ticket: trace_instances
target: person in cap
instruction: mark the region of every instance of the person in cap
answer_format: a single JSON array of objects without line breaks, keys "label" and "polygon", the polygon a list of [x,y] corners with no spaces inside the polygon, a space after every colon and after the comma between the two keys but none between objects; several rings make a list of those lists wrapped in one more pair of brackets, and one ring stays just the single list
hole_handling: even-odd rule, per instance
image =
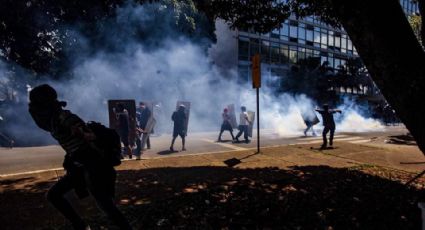
[{"label": "person in cap", "polygon": [[185,146],[186,126],[186,122],[187,116],[185,111],[185,107],[183,104],[178,107],[177,111],[173,112],[172,116],[172,120],[174,123],[173,134],[172,143],[171,141],[170,151],[174,152],[174,144],[177,137],[178,136],[180,136],[182,140],[182,151],[186,150]]},{"label": "person in cap", "polygon": [[228,130],[230,133],[233,141],[235,139],[233,133],[233,128],[230,121],[231,119],[230,115],[228,111],[228,108],[224,108],[222,115],[223,122],[222,123],[221,128],[218,139],[218,142],[220,142],[222,141],[221,137],[223,132],[226,130]]},{"label": "person in cap", "polygon": [[66,102],[57,100],[57,92],[49,85],[45,84],[33,88],[30,92],[29,112],[38,127],[50,133],[59,143],[66,153],[64,159],[63,166],[66,171],[65,175],[49,189],[46,196],[49,202],[70,221],[74,229],[90,229],[87,224],[77,213],[65,197],[65,194],[72,190],[75,191],[79,198],[83,198],[91,194],[94,198],[99,206],[116,225],[122,229],[131,229],[130,225],[126,219],[116,206],[113,200],[115,187],[116,172],[112,166],[100,160],[102,156],[92,146],[93,142],[96,138],[93,132],[88,128],[83,120],[68,110],[62,109],[66,106]]},{"label": "person in cap", "polygon": [[331,147],[333,146],[333,142],[334,134],[336,127],[333,115],[335,113],[340,113],[343,111],[336,109],[329,109],[329,106],[325,103],[322,110],[318,109],[315,110],[320,113],[322,117],[322,120],[324,128],[322,133],[323,139],[323,143],[321,147],[321,149],[323,149],[327,148],[327,133],[330,132],[329,143]]}]

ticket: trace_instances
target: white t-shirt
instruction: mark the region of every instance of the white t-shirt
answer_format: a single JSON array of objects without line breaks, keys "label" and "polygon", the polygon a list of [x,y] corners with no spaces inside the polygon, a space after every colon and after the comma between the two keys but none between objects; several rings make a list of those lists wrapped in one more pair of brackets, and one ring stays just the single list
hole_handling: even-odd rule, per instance
[{"label": "white t-shirt", "polygon": [[241,112],[240,115],[240,125],[248,125],[248,121],[246,120],[248,120],[248,116],[247,112]]}]

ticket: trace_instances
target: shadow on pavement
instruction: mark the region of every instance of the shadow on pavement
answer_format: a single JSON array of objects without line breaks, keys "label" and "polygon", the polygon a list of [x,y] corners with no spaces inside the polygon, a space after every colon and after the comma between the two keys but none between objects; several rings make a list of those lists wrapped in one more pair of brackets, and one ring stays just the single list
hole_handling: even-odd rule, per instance
[{"label": "shadow on pavement", "polygon": [[[294,167],[287,170],[276,168],[263,168],[247,169],[205,166],[206,167],[159,168],[118,171],[117,200],[121,209],[132,223],[135,229],[421,229],[421,218],[417,203],[422,198],[423,190],[405,186],[399,182],[371,175],[354,169],[336,168],[325,166],[310,166]],[[63,218],[45,200],[44,194],[53,181],[28,184],[18,189],[2,186],[0,217],[3,229],[62,229],[70,229]],[[88,198],[79,208],[94,229],[108,228],[107,221],[96,208],[94,203]],[[19,183],[26,181],[15,181]]]}]

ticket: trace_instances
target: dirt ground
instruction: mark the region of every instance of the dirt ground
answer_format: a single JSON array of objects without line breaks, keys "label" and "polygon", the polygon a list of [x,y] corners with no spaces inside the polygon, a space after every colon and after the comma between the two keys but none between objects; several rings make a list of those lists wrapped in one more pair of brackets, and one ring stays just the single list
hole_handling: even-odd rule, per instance
[{"label": "dirt ground", "polygon": [[[424,186],[425,179],[421,177],[409,185],[404,184],[422,171],[423,154],[413,145],[394,143],[385,143],[377,140],[366,145],[360,144],[340,143],[333,149],[319,150],[316,145],[295,145],[266,148],[259,154],[249,151],[236,151],[202,155],[173,157],[136,161],[127,161],[118,167],[117,194],[116,199],[119,207],[125,214],[135,229],[421,229],[421,213],[418,205],[418,201],[425,201]],[[72,229],[66,220],[49,205],[45,198],[46,191],[63,174],[62,170],[34,174],[0,178],[0,218],[2,225],[1,229]],[[114,229],[104,215],[99,211],[91,197],[79,201],[71,192],[68,197],[90,225],[92,229]]]}]

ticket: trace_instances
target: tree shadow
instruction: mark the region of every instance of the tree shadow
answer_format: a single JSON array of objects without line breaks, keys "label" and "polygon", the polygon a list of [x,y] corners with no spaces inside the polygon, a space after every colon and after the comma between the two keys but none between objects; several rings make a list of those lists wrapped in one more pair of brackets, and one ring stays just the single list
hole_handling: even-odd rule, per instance
[{"label": "tree shadow", "polygon": [[[277,168],[264,168],[246,169],[223,167],[202,166],[202,167],[168,168],[157,168],[138,170],[127,170],[119,171],[117,185],[117,200],[121,208],[135,229],[331,229],[421,229],[420,211],[417,207],[417,203],[423,196],[423,190],[405,186],[398,182],[371,175],[354,169],[336,168],[325,166],[300,166],[284,170]],[[1,198],[2,206],[0,217],[5,229],[33,229],[37,226],[58,226],[44,229],[71,229],[64,219],[45,202],[44,194],[53,181],[32,184],[31,189],[4,189]],[[83,200],[81,210],[94,228],[107,227],[107,221],[94,206],[91,200]]]},{"label": "tree shadow", "polygon": [[386,143],[402,145],[407,145],[416,146],[417,144],[415,140],[411,134],[406,134],[404,135],[399,135],[389,136],[390,138],[388,142]]}]

